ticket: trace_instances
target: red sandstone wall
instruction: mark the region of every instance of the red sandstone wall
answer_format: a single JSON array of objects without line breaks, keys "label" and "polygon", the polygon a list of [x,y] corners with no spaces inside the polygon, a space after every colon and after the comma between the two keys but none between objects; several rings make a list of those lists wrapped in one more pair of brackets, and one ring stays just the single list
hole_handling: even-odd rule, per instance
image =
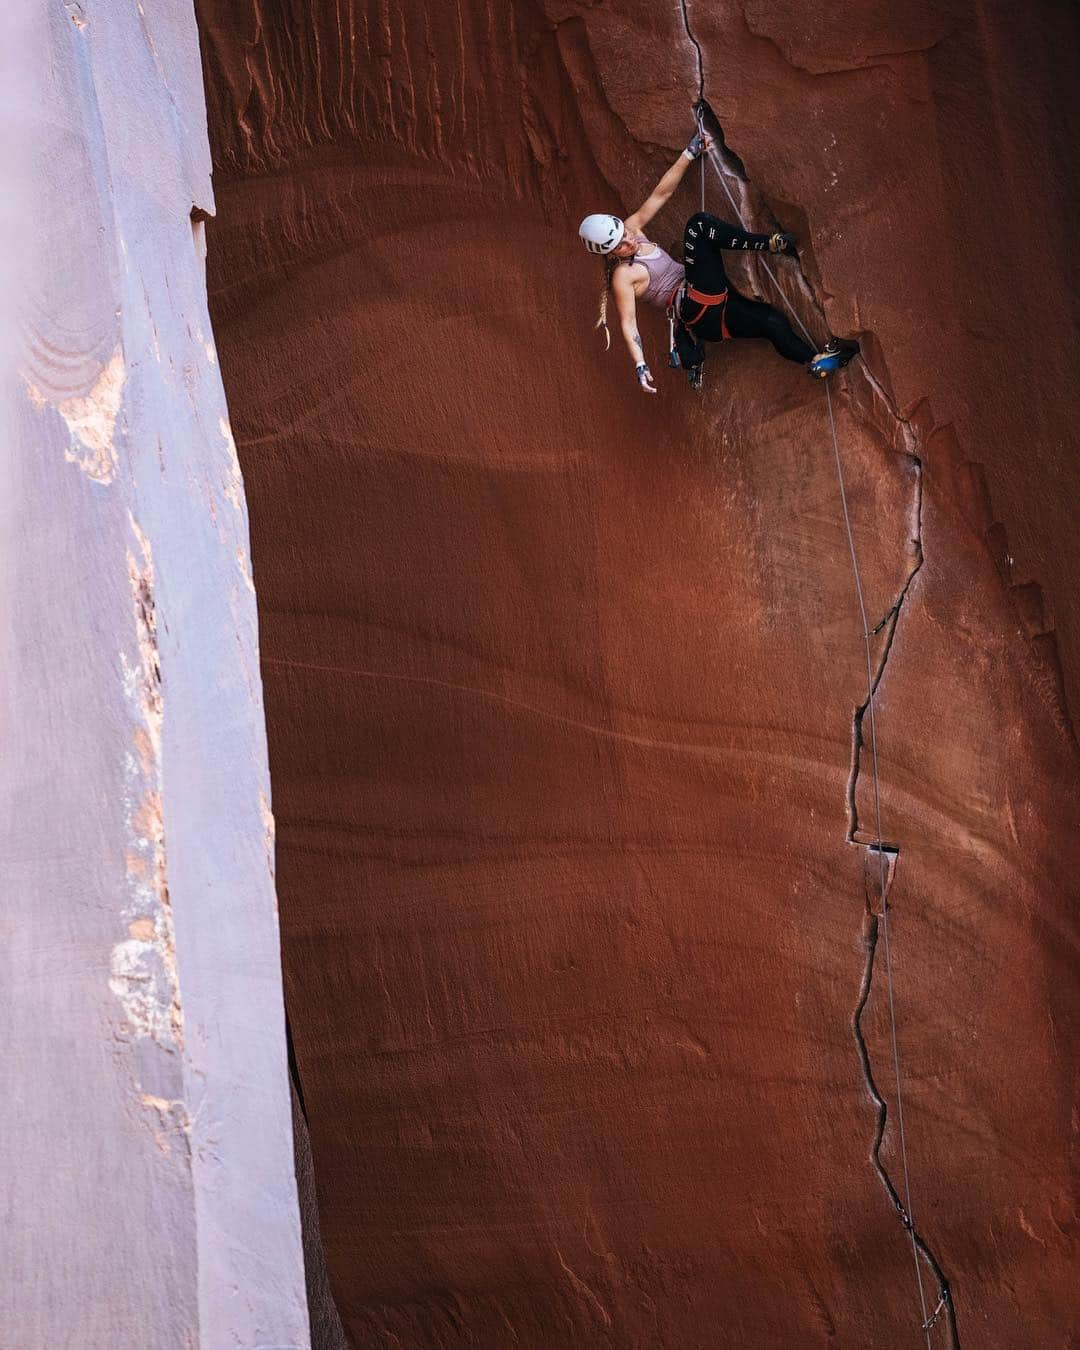
[{"label": "red sandstone wall", "polygon": [[[659,400],[639,396],[620,354],[599,355],[591,332],[596,264],[578,252],[573,225],[588,209],[633,207],[682,142],[700,71],[678,7],[518,3],[508,8],[200,3],[219,213],[211,232],[211,302],[252,511],[276,807],[287,989],[311,1132],[328,1265],[345,1324],[358,1345],[893,1346],[924,1343],[909,1239],[870,1160],[876,1115],[851,1025],[861,992],[870,1069],[891,1110],[880,1161],[900,1184],[881,944],[871,964],[875,866],[867,850],[869,764],[852,747],[865,670],[821,389],[754,344],[715,353],[701,401],[665,373]],[[709,98],[750,179],[747,206],[799,233],[808,292],[785,270],[807,322],[863,336],[868,361],[835,386],[838,427],[872,623],[891,613],[876,646],[884,834],[901,850],[892,881],[892,944],[915,1224],[954,1291],[956,1314],[932,1328],[932,1345],[1064,1345],[1072,1334],[1067,1087],[1077,1005],[1066,965],[1076,870],[1076,749],[1060,686],[1077,687],[1074,317],[1069,301],[1076,24],[1061,6],[861,6],[857,15],[815,5],[689,3]],[[674,238],[697,190],[689,185],[656,230]],[[931,1308],[938,1275],[919,1261]],[[659,323],[646,336],[662,365]]]}]

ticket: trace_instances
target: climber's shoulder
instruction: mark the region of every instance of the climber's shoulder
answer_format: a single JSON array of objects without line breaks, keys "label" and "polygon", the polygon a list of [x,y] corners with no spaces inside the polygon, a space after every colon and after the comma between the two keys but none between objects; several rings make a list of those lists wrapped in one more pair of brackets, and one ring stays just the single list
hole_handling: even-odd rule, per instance
[{"label": "climber's shoulder", "polygon": [[633,259],[627,259],[620,262],[614,269],[612,276],[612,288],[616,295],[623,293],[638,292],[643,284],[647,284],[648,278],[648,269]]}]

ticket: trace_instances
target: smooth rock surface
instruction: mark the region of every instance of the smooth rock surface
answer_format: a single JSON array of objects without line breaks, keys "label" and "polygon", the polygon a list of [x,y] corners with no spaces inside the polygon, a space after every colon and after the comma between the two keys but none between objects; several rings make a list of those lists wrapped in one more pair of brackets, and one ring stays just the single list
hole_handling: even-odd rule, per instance
[{"label": "smooth rock surface", "polygon": [[[586,211],[635,207],[684,142],[700,72],[680,7],[564,2],[396,7],[198,0],[220,213],[210,235],[210,299],[250,501],[279,842],[286,981],[333,1291],[355,1344],[522,1346],[1066,1346],[1077,1334],[1069,1086],[1076,1028],[1077,751],[1062,688],[1078,689],[1075,316],[1070,300],[1077,73],[1076,15],[1057,4],[865,6],[687,3],[710,101],[751,183],[730,180],[751,225],[794,229],[803,261],[775,265],[810,328],[859,334],[867,357],[831,391],[873,642],[883,837],[890,846],[890,934],[914,1220],[927,1254],[917,1258],[885,1183],[904,1191],[890,1042],[867,724],[866,667],[823,390],[756,343],[714,351],[701,400],[663,367],[660,316],[642,319],[662,397],[642,398],[621,350],[605,357],[592,331],[599,275],[574,235]],[[667,245],[699,198],[693,174],[653,231]],[[924,1336],[915,1265],[929,1315],[946,1277],[955,1299]],[[875,1089],[890,1107],[877,1172]]]},{"label": "smooth rock surface", "polygon": [[4,130],[19,129],[5,165],[5,248],[13,322],[4,342],[0,605],[3,679],[0,683],[0,861],[4,958],[0,989],[5,1065],[0,1121],[5,1217],[0,1253],[0,1341],[7,1350],[174,1350],[308,1346],[303,1260],[291,1142],[267,760],[246,508],[206,303],[202,220],[213,205],[197,34],[190,3],[124,4],[78,0],[16,9],[5,35]]}]

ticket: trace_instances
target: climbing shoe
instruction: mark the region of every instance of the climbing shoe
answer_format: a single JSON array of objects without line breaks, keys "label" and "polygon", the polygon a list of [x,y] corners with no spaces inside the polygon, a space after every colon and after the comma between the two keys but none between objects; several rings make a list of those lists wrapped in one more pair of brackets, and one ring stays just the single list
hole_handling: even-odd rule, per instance
[{"label": "climbing shoe", "polygon": [[813,357],[806,367],[811,377],[824,378],[847,365],[859,353],[859,344],[855,341],[833,337],[822,350]]}]

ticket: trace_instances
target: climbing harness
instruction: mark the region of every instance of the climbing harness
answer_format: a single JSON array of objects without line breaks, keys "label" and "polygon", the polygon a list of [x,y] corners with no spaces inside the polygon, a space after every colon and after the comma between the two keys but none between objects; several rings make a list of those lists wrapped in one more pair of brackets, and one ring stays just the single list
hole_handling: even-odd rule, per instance
[{"label": "climbing harness", "polygon": [[[684,281],[672,291],[667,307],[669,346],[669,365],[673,368],[679,368],[681,364],[677,343],[677,334],[680,328],[686,331],[696,341],[695,328],[713,307],[720,306],[721,339],[731,339],[726,322],[727,289],[717,294],[710,294],[699,291]],[[686,317],[683,304],[687,300],[699,306],[698,312],[691,318]],[[701,362],[695,368],[699,373],[695,384],[692,376],[691,382],[697,390],[701,387]]]},{"label": "climbing harness", "polygon": [[[921,1330],[925,1333],[928,1350],[932,1348],[931,1329],[952,1305],[948,1286],[937,1271],[940,1283],[938,1304],[932,1313],[928,1313],[920,1261],[920,1242],[912,1218],[911,1188],[903,1109],[902,1081],[889,933],[886,863],[883,839],[880,782],[875,705],[875,687],[871,641],[873,635],[869,622],[854,536],[829,384],[823,380],[839,490],[864,643],[869,720],[875,829],[874,848],[878,855],[881,910],[879,918],[885,956],[888,1015],[896,1096],[897,1131],[904,1187],[904,1204],[899,1206],[902,1223],[910,1235],[919,1303],[922,1315]],[[767,260],[762,255],[761,262],[779,296],[807,340],[813,345],[813,338],[781,287]],[[746,228],[741,211],[726,180],[723,166],[715,149],[710,147],[706,152],[740,223]],[[704,73],[702,65],[701,93],[694,111],[700,132],[704,133]],[[701,210],[705,211],[705,167],[702,155]],[[816,371],[822,377],[829,371]]]},{"label": "climbing harness", "polygon": [[[701,322],[711,308],[720,306],[721,333],[724,339],[729,339],[731,335],[726,324],[726,307],[728,296],[728,289],[716,294],[711,294],[700,292],[685,282],[676,292],[672,302],[678,306],[678,312],[682,325],[691,330]],[[690,319],[682,315],[682,302],[685,298],[700,306],[699,312]]]}]

